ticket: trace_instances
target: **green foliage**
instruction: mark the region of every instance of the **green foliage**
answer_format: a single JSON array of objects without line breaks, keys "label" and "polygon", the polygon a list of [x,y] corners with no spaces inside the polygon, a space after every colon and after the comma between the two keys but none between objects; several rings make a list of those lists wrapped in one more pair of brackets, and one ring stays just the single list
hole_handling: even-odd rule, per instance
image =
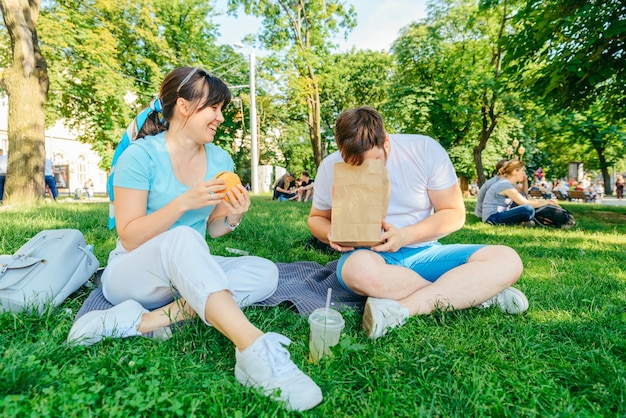
[{"label": "green foliage", "polygon": [[243,7],[245,13],[262,18],[263,27],[256,37],[261,46],[273,52],[267,62],[278,68],[285,70],[284,79],[287,83],[288,96],[298,98],[292,109],[296,111],[291,118],[306,122],[316,167],[320,164],[324,156],[324,142],[321,136],[321,113],[319,80],[316,74],[325,64],[331,48],[330,39],[341,30],[348,31],[355,26],[353,5],[348,7],[342,2],[335,0],[318,0],[305,2],[273,0],[252,1],[248,0],[228,0],[230,13],[236,13],[239,7]]},{"label": "green foliage", "polygon": [[499,78],[500,71],[498,43],[505,8],[479,9],[474,1],[450,1],[433,2],[429,4],[429,16],[425,21],[411,24],[404,28],[391,49],[396,63],[396,73],[393,78],[389,105],[386,110],[393,128],[408,133],[423,133],[438,139],[451,155],[458,173],[470,177],[476,177],[476,159],[482,160],[481,153],[493,134],[492,129],[497,126],[501,137],[507,136],[507,114],[508,86],[501,84]]},{"label": "green foliage", "polygon": [[[214,7],[202,0],[185,0],[173,2],[162,0],[142,0],[131,2],[127,0],[98,0],[80,1],[70,0],[61,2],[51,1],[43,8],[38,28],[44,54],[48,59],[51,84],[47,110],[47,119],[50,124],[62,117],[70,127],[78,129],[79,140],[91,144],[103,159],[101,167],[108,170],[114,149],[127,126],[138,111],[157,95],[162,78],[173,68],[184,65],[202,65],[211,70],[218,67],[214,64],[233,60],[236,56],[231,48],[215,47],[216,27],[209,19]],[[124,98],[129,92],[138,98],[135,103],[127,103]],[[246,69],[244,62],[234,68]]]},{"label": "green foliage", "polygon": [[[263,330],[281,332],[293,341],[289,349],[294,362],[321,386],[325,402],[307,414],[313,416],[448,417],[487,416],[626,416],[626,309],[626,278],[623,249],[626,244],[626,212],[623,207],[588,204],[563,203],[579,221],[573,231],[484,225],[472,215],[474,201],[467,200],[468,219],[464,228],[441,241],[445,242],[507,244],[519,252],[526,270],[517,285],[528,297],[531,309],[519,316],[505,315],[496,308],[435,313],[410,319],[405,326],[376,341],[368,341],[361,329],[361,313],[352,310],[342,314],[347,323],[333,357],[314,364],[308,362],[308,320],[285,307],[245,309],[246,316]],[[232,344],[213,328],[193,320],[164,342],[138,338],[121,340],[109,339],[91,347],[73,347],[65,342],[75,314],[91,290],[83,287],[58,309],[49,309],[43,314],[0,314],[0,416],[82,416],[295,416],[268,399],[238,384],[233,376],[234,356]],[[266,196],[253,197],[253,207],[235,233],[209,242],[213,254],[229,255],[225,247],[237,248],[280,262],[309,260],[324,264],[338,256],[303,249],[309,235],[305,221],[311,204],[271,201]],[[42,228],[75,227],[82,230],[103,266],[117,236],[106,228],[107,206],[103,203],[63,203],[28,207],[3,208],[0,229],[0,253],[11,253]]]},{"label": "green foliage", "polygon": [[602,109],[605,114],[617,119],[626,117],[626,97],[623,93],[626,85],[626,67],[624,63],[624,51],[626,47],[626,5],[620,0],[593,1],[581,0],[530,0],[515,16],[516,23],[521,28],[519,32],[510,34],[505,46],[511,55],[507,58],[517,65],[511,66],[511,73],[522,84],[541,97],[546,98],[546,104],[557,109],[584,110],[601,98]]},{"label": "green foliage", "polygon": [[320,78],[322,119],[322,126],[323,138],[333,139],[333,130],[335,121],[342,111],[359,106],[368,105],[382,112],[384,107],[388,100],[389,82],[394,67],[392,57],[386,53],[373,51],[353,51],[345,53],[333,54],[318,74]]}]

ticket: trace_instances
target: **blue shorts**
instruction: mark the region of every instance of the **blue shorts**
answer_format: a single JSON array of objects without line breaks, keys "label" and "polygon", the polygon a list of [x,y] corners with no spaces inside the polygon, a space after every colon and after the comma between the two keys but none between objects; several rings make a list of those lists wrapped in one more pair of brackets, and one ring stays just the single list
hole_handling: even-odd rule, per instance
[{"label": "blue shorts", "polygon": [[[484,245],[472,244],[454,244],[444,245],[437,242],[428,245],[416,248],[405,247],[395,252],[375,252],[384,259],[387,264],[402,266],[410,269],[414,271],[426,280],[433,282],[450,270],[466,263],[469,258],[478,250],[486,246]],[[349,252],[343,253],[338,262],[336,274],[339,282],[343,288],[352,293],[355,294],[344,282],[342,278],[341,273],[344,264],[348,257],[356,251],[366,250],[367,251],[372,251],[366,248],[362,248]]]}]

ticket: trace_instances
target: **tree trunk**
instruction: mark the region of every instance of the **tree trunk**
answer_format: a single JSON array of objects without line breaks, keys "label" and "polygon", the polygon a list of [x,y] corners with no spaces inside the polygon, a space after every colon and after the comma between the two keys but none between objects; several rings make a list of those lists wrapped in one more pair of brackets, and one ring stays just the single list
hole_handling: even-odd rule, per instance
[{"label": "tree trunk", "polygon": [[[607,196],[612,195],[611,184],[611,180],[610,176],[608,163],[607,163],[604,151],[605,151],[605,147],[601,145],[603,143],[600,141],[592,141],[592,144],[597,153],[599,160],[599,164],[601,171],[603,179],[604,185],[604,194]],[[595,135],[601,136],[597,134]]]},{"label": "tree trunk", "polygon": [[319,90],[317,84],[314,80],[311,80],[312,85],[311,90],[312,94],[307,97],[308,117],[308,122],[310,141],[312,146],[316,167],[319,167],[324,157],[324,151],[322,147],[321,134],[321,116],[320,107]]},{"label": "tree trunk", "polygon": [[8,163],[5,188],[5,199],[8,203],[12,202],[29,203],[42,198],[44,190],[45,135],[45,115],[44,111],[49,82],[46,62],[39,49],[36,26],[41,0],[0,0],[5,25],[11,38],[12,56],[12,63],[10,67],[3,70],[0,80],[8,95]]},{"label": "tree trunk", "polygon": [[307,116],[309,130],[309,134],[314,156],[314,160],[316,167],[319,167],[324,157],[324,151],[322,147],[321,134],[321,108],[319,90],[319,86],[312,65],[307,64],[308,78],[307,98],[308,118]]},{"label": "tree trunk", "polygon": [[482,186],[486,180],[484,172],[484,167],[482,161],[482,153],[485,148],[487,143],[497,124],[498,120],[494,110],[495,103],[498,98],[494,91],[492,94],[491,101],[489,101],[486,90],[483,95],[483,103],[481,108],[482,120],[482,125],[480,137],[478,145],[473,150],[474,161],[476,168],[478,185]]}]

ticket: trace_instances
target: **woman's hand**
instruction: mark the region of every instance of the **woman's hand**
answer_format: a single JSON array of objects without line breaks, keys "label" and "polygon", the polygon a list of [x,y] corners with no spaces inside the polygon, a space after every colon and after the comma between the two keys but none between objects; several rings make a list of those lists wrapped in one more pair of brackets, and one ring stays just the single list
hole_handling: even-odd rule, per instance
[{"label": "woman's hand", "polygon": [[182,200],[185,211],[199,209],[207,206],[216,205],[222,202],[225,196],[225,189],[226,189],[224,180],[219,180],[214,179],[199,183],[198,183],[178,197]]},{"label": "woman's hand", "polygon": [[232,188],[231,190],[225,191],[225,196],[228,196],[228,200],[221,200],[227,209],[226,219],[231,225],[239,222],[244,214],[248,211],[251,203],[249,193],[243,185],[239,184],[236,188]]}]

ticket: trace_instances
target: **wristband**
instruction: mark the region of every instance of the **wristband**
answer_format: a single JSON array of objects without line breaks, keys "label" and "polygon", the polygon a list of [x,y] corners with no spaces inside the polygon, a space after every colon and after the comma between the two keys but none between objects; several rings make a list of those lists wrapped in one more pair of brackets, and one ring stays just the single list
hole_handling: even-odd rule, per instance
[{"label": "wristband", "polygon": [[237,223],[232,224],[229,222],[227,217],[228,216],[224,217],[224,224],[230,231],[234,231],[240,224],[241,223],[241,219],[236,222]]}]

